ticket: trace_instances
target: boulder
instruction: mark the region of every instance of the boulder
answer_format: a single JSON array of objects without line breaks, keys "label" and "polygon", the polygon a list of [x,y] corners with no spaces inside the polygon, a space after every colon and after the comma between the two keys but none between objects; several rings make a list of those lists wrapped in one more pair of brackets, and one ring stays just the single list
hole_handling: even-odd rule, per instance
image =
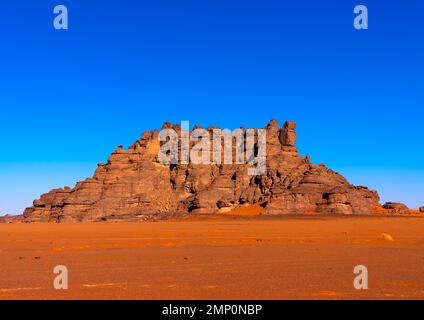
[{"label": "boulder", "polygon": [[386,202],[383,206],[384,209],[389,210],[395,213],[408,213],[409,211],[409,209],[405,204],[393,202]]}]

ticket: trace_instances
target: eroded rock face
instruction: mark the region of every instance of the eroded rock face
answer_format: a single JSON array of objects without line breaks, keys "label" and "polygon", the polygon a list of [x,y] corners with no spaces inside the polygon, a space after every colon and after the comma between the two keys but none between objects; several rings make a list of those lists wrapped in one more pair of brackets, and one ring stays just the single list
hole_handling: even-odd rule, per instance
[{"label": "eroded rock face", "polygon": [[424,213],[424,206],[423,206],[419,208],[419,212]]},{"label": "eroded rock face", "polygon": [[[266,173],[254,176],[248,175],[248,164],[175,164],[163,165],[158,160],[158,153],[161,145],[157,130],[146,132],[126,151],[120,145],[111,155],[106,163],[99,163],[93,177],[79,183],[73,188],[55,189],[35,200],[32,207],[26,209],[24,213],[25,221],[75,222],[80,221],[124,220],[140,220],[164,218],[181,214],[213,214],[236,209],[251,204],[261,203],[265,214],[293,214],[314,213],[337,214],[371,214],[379,202],[378,194],[365,187],[353,187],[344,177],[322,165],[313,165],[308,157],[300,156],[295,145],[297,136],[295,122],[286,122],[281,129],[275,119],[266,126]],[[171,128],[180,134],[181,127],[167,122],[162,128]],[[208,127],[208,132],[217,127]],[[235,143],[233,143],[233,152],[235,155]]]}]

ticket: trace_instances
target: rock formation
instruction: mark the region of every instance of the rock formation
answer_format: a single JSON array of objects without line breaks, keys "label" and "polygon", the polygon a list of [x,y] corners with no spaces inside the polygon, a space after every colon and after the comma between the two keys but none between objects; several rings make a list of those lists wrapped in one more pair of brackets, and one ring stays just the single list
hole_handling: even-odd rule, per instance
[{"label": "rock formation", "polygon": [[423,206],[419,208],[419,212],[424,213],[424,206]]},{"label": "rock formation", "polygon": [[3,216],[0,216],[0,223],[8,223],[21,222],[23,220],[23,216],[21,215],[13,215],[7,214]]},{"label": "rock formation", "polygon": [[382,207],[392,213],[409,213],[410,210],[405,204],[392,202],[386,202]]},{"label": "rock formation", "polygon": [[[309,157],[300,156],[295,145],[297,135],[295,122],[286,122],[281,129],[275,119],[266,126],[266,174],[251,176],[247,173],[248,164],[163,164],[158,161],[158,154],[161,144],[158,130],[147,131],[126,151],[121,145],[113,152],[106,163],[99,163],[93,177],[76,184],[75,188],[55,189],[35,200],[32,207],[25,209],[24,216],[26,222],[39,221],[62,222],[116,220],[140,220],[164,218],[182,214],[215,214],[241,208],[253,204],[260,204],[264,209],[262,214],[297,214],[312,213],[335,214],[372,214],[379,203],[378,194],[365,187],[351,185],[344,177],[322,165],[311,164]],[[182,130],[179,125],[165,123],[163,128],[171,128],[180,134]],[[179,135],[179,153],[181,153],[181,136]],[[210,132],[216,127],[208,127],[206,131]]]}]

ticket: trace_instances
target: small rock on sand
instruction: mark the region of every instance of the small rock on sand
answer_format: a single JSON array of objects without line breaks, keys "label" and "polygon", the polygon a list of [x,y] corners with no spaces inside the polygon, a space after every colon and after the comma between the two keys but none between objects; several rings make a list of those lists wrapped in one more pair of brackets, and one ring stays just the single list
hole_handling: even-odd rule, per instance
[{"label": "small rock on sand", "polygon": [[389,234],[385,233],[381,233],[379,237],[378,236],[378,240],[391,241],[393,241],[393,237]]}]

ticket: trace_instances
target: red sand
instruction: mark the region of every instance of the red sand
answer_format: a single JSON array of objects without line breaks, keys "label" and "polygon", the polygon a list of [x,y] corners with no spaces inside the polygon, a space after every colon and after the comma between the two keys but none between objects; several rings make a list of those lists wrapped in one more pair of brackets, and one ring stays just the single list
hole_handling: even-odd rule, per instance
[{"label": "red sand", "polygon": [[[252,217],[235,218],[230,217],[187,219],[179,221],[132,223],[55,224],[0,224],[0,299],[305,299],[391,299],[424,299],[424,219],[413,217],[314,217],[276,218]],[[358,291],[353,288],[353,268],[359,264],[368,266],[370,290]],[[53,290],[53,268],[57,265],[66,265],[69,270],[69,290]],[[377,240],[383,232],[391,235],[395,241]]]}]

